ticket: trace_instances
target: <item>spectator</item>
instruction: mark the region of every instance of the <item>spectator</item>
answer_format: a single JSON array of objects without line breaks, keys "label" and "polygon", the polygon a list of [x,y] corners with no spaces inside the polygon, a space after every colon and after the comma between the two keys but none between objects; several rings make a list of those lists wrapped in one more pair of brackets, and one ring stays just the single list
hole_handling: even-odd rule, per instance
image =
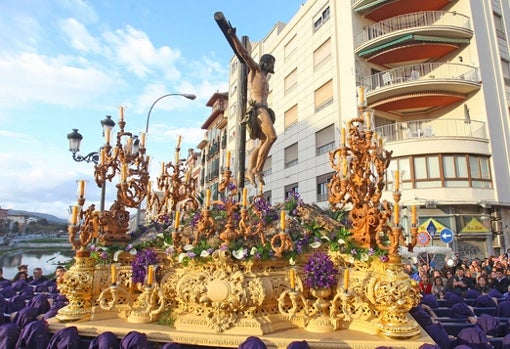
[{"label": "spectator", "polygon": [[496,289],[497,290],[502,294],[503,294],[508,291],[509,281],[509,280],[506,276],[501,268],[497,268],[495,272],[495,278],[492,282],[492,288]]},{"label": "spectator", "polygon": [[447,280],[445,284],[445,290],[448,291],[452,291],[454,290],[453,283],[454,277],[453,272],[449,269],[447,270],[446,271],[446,276]]},{"label": "spectator", "polygon": [[66,271],[66,269],[62,266],[57,266],[55,270],[55,275],[53,279],[52,280],[56,282],[58,284],[62,283],[64,279],[64,275]]},{"label": "spectator", "polygon": [[438,298],[443,299],[445,291],[445,287],[443,282],[443,278],[440,276],[435,276],[434,275],[432,288],[430,292]]},{"label": "spectator", "polygon": [[33,269],[33,276],[31,276],[26,280],[32,285],[36,285],[44,282],[49,280],[44,276],[43,277],[43,272],[41,268],[38,267]]},{"label": "spectator", "polygon": [[464,276],[464,269],[460,268],[456,268],[456,272],[453,278],[453,283],[452,281],[453,291],[458,294],[462,296],[465,291],[469,288],[473,288],[474,287],[473,280]]},{"label": "spectator", "polygon": [[426,273],[425,273],[421,275],[421,280],[419,283],[419,288],[422,295],[431,294],[432,290],[432,283],[430,283],[429,275]]},{"label": "spectator", "polygon": [[480,293],[481,294],[487,294],[490,292],[491,288],[488,283],[487,277],[484,275],[480,275],[477,280],[476,285],[475,283],[474,289]]},{"label": "spectator", "polygon": [[27,273],[23,271],[18,271],[12,280],[14,282],[20,280],[26,280],[28,277]]}]

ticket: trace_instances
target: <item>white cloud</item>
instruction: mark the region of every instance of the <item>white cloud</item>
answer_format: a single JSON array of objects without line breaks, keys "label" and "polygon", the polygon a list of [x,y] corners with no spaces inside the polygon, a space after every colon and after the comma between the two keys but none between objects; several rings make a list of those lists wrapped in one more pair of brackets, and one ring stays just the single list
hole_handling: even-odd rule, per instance
[{"label": "white cloud", "polygon": [[97,39],[92,36],[84,25],[73,18],[68,18],[60,21],[60,25],[61,29],[68,37],[70,41],[72,47],[80,51],[88,52],[90,51],[96,53],[100,51],[100,44]]},{"label": "white cloud", "polygon": [[[115,58],[116,62],[123,64],[127,67],[127,69],[140,78],[144,78],[148,75],[162,75],[167,79],[177,79],[181,77],[181,73],[175,66],[176,62],[181,58],[181,54],[179,50],[174,50],[167,46],[159,48],[155,48],[146,34],[128,25],[123,29],[119,29],[114,32],[106,32],[103,35],[107,43],[113,47],[116,56]],[[161,70],[157,73],[155,69]]]}]

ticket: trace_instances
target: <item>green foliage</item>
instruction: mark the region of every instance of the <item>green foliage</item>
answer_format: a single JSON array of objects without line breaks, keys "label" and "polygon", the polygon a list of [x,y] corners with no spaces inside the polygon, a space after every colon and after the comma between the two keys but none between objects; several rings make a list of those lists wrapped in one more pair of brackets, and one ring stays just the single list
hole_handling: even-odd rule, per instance
[{"label": "green foliage", "polygon": [[172,309],[171,307],[167,307],[162,313],[158,321],[158,324],[171,327],[174,325],[176,318],[175,314],[172,313]]}]

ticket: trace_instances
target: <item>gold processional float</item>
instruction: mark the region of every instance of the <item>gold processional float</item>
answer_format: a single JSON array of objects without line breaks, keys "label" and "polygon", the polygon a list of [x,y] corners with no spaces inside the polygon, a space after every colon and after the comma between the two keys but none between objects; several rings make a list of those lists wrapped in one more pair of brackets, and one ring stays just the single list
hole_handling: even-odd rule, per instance
[{"label": "gold processional float", "polygon": [[[391,156],[374,130],[373,110],[367,109],[363,88],[358,88],[358,116],[348,122],[348,129],[341,129],[341,146],[328,154],[334,174],[329,184],[330,213],[349,213],[344,225],[315,206],[304,204],[297,193],[282,204],[271,206],[264,200],[262,186],[249,202],[246,188],[238,188],[230,170],[230,151],[226,156],[226,164],[219,187],[220,199],[212,202],[209,188],[203,198],[198,196],[192,174],[195,158],[185,161],[179,157],[181,136],[176,147],[175,162],[163,163],[155,190],[151,190],[144,134],[139,139],[124,131],[125,123],[122,107],[115,146],[110,145],[110,133],[106,132],[99,163],[95,167],[96,182],[100,188],[119,174],[117,197],[110,209],[99,213],[92,204],[85,210],[85,182],[79,181],[78,202],[73,208],[69,228],[69,239],[76,254],[74,264],[66,274],[60,290],[70,302],[58,312],[57,319],[61,322],[93,321],[97,319],[124,319],[129,323],[149,324],[164,320],[173,330],[202,333],[260,335],[296,328],[319,334],[352,329],[393,339],[410,339],[420,336],[420,328],[407,312],[421,301],[416,283],[404,272],[399,247],[412,249],[416,243],[417,225],[416,209],[412,206],[412,229],[407,244],[399,219],[399,174],[396,170],[393,177],[393,204],[381,199]],[[128,231],[129,209],[138,207],[146,198],[146,236],[133,241]],[[98,246],[109,253],[101,264],[96,257]],[[154,257],[141,260],[137,257],[145,253]]]}]

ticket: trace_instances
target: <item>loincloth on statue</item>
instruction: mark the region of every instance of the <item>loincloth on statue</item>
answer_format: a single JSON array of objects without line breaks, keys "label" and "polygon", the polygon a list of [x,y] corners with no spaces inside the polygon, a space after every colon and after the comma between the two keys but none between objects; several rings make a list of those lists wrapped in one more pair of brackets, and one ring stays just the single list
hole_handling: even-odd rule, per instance
[{"label": "loincloth on statue", "polygon": [[258,120],[258,116],[260,113],[259,109],[263,108],[267,110],[270,116],[273,125],[275,121],[275,114],[273,110],[264,104],[255,102],[252,99],[249,103],[250,108],[247,110],[246,115],[242,122],[246,124],[247,129],[251,139],[259,139],[262,132]]}]

